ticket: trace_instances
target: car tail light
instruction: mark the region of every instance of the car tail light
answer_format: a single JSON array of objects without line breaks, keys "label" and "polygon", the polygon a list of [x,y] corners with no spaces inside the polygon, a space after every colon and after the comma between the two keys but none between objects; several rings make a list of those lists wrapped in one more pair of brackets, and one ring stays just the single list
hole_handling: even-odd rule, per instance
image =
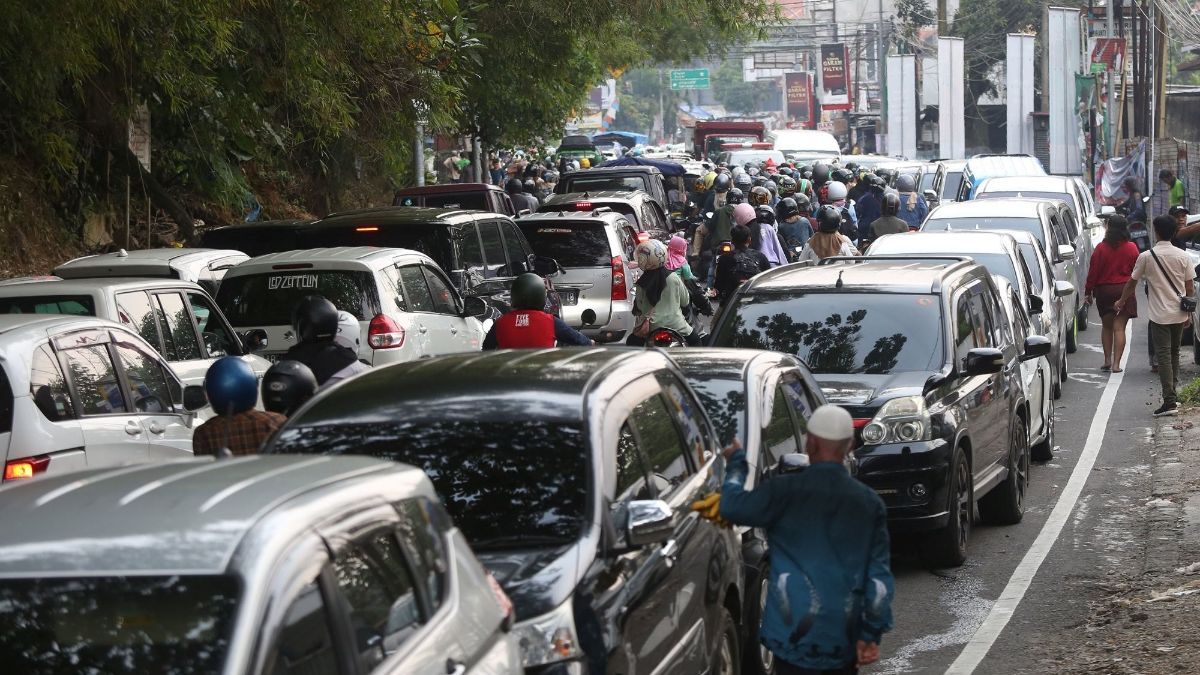
[{"label": "car tail light", "polygon": [[488,584],[492,591],[500,607],[505,614],[505,631],[511,629],[515,619],[515,608],[510,599],[489,571],[486,575]]},{"label": "car tail light", "polygon": [[674,341],[674,336],[670,331],[663,329],[655,330],[651,335],[651,343],[657,346],[661,346],[668,345]]},{"label": "car tail light", "polygon": [[733,247],[731,242],[726,241],[721,243],[719,249],[719,254],[725,254],[732,253]]},{"label": "car tail light", "polygon": [[379,314],[374,317],[369,324],[368,343],[372,349],[384,349],[399,348],[403,346],[405,339],[405,330],[391,318],[383,314]]},{"label": "car tail light", "polygon": [[593,204],[589,201],[579,201],[574,203],[574,207],[576,211],[591,211],[593,208]]},{"label": "car tail light", "polygon": [[379,226],[361,226],[355,228],[355,232],[364,233],[375,232],[379,232]]},{"label": "car tail light", "polygon": [[614,256],[611,261],[612,268],[611,277],[611,301],[624,301],[628,299],[628,291],[623,261],[620,256]]},{"label": "car tail light", "polygon": [[45,472],[50,464],[51,458],[47,455],[29,457],[8,461],[5,465],[3,481],[28,479]]}]

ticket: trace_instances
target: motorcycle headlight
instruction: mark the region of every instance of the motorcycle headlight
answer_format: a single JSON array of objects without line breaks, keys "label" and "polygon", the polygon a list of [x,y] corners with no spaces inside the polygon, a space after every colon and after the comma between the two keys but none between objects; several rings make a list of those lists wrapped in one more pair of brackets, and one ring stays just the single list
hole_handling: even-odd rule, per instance
[{"label": "motorcycle headlight", "polygon": [[903,443],[929,440],[931,436],[931,421],[926,404],[922,396],[909,396],[892,399],[886,402],[862,431],[862,439],[864,443],[873,445],[888,442],[898,442]]},{"label": "motorcycle headlight", "polygon": [[516,624],[513,633],[517,636],[522,656],[522,663],[525,668],[553,663],[582,655],[574,624],[572,601],[568,600],[557,608],[543,615]]}]

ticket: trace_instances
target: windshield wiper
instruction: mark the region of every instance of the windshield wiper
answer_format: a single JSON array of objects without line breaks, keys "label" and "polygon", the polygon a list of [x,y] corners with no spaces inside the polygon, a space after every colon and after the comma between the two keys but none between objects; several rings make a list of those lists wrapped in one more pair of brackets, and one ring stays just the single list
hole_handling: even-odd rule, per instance
[{"label": "windshield wiper", "polygon": [[522,548],[538,548],[559,546],[569,544],[571,540],[563,537],[525,534],[513,534],[482,539],[471,542],[472,548],[479,550],[492,550]]}]

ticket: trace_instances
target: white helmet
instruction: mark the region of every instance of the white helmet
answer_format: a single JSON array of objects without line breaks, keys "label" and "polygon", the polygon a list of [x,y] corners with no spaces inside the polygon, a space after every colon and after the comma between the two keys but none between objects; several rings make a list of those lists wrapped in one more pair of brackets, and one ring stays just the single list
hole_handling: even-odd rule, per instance
[{"label": "white helmet", "polygon": [[829,183],[827,192],[829,201],[836,201],[846,199],[848,194],[847,187],[842,183],[834,181]]},{"label": "white helmet", "polygon": [[334,338],[334,342],[339,345],[350,349],[357,353],[359,348],[361,329],[358,319],[347,311],[338,311],[337,331]]}]

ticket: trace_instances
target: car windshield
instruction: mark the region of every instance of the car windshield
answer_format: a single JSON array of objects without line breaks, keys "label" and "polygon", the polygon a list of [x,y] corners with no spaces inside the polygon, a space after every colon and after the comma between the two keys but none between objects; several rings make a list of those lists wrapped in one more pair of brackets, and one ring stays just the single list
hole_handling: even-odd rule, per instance
[{"label": "car windshield", "polygon": [[583,222],[573,221],[555,222],[519,220],[517,222],[536,254],[556,259],[564,268],[593,267],[610,267],[612,263],[612,254],[607,232],[603,222]]},{"label": "car windshield", "polygon": [[452,208],[472,210],[491,211],[491,206],[488,202],[486,192],[468,192],[444,194],[410,195],[403,195],[397,198],[397,206],[413,206],[420,205],[433,208]]},{"label": "car windshield", "polygon": [[86,578],[14,579],[0,581],[0,661],[10,673],[217,673],[223,669],[239,599],[239,586],[233,577],[210,575],[91,577]]},{"label": "car windshield", "polygon": [[571,177],[565,181],[565,188],[560,191],[566,193],[593,192],[607,190],[622,192],[627,192],[647,188],[646,184],[640,176],[607,176],[602,174],[594,177],[590,176]]},{"label": "car windshield", "polygon": [[291,325],[293,310],[306,295],[321,295],[334,304],[338,310],[348,312],[360,320],[368,320],[374,315],[378,300],[372,275],[367,272],[303,269],[238,276],[227,276],[219,288],[216,301],[232,325],[237,327]]},{"label": "car windshield", "polygon": [[694,375],[688,372],[688,381],[693,387],[715,427],[722,445],[727,446],[736,438],[745,443],[744,430],[746,415],[746,401],[745,384],[741,379],[715,376]]},{"label": "car windshield", "polygon": [[578,538],[588,512],[588,443],[581,425],[534,421],[472,422],[456,420],[440,422],[403,422],[298,426],[283,429],[272,446],[272,452],[304,454],[365,455],[411,464],[424,470],[457,525],[476,550],[567,543]]},{"label": "car windshield", "polygon": [[921,231],[935,232],[940,231],[967,231],[978,230],[983,231],[1006,230],[1015,230],[1027,232],[1034,235],[1043,246],[1045,245],[1045,235],[1041,221],[1037,218],[1005,217],[975,217],[935,218],[931,217],[922,224]]},{"label": "car windshield", "polygon": [[95,305],[92,297],[85,295],[46,295],[44,296],[12,297],[0,297],[0,314],[62,314],[80,316],[95,316]]},{"label": "car windshield", "polygon": [[393,226],[372,224],[369,220],[350,225],[326,226],[305,229],[302,235],[304,248],[338,247],[345,246],[365,246],[403,248],[422,252],[429,256],[444,270],[454,269],[448,227],[434,223],[426,226],[418,225],[407,225]]},{"label": "car windshield", "polygon": [[713,346],[772,350],[796,355],[806,361],[815,374],[921,372],[937,370],[943,363],[941,306],[936,296],[919,294],[816,292],[812,293],[745,295],[737,296],[734,307],[716,333]]},{"label": "car windshield", "polygon": [[959,172],[947,172],[945,175],[941,197],[944,198],[949,198],[958,194],[963,180],[963,174],[960,170]]},{"label": "car windshield", "polygon": [[1038,254],[1033,244],[1029,243],[1022,243],[1018,245],[1020,253],[1032,277],[1032,285],[1035,291],[1040,294],[1042,292],[1044,282],[1042,274],[1042,269]]}]

